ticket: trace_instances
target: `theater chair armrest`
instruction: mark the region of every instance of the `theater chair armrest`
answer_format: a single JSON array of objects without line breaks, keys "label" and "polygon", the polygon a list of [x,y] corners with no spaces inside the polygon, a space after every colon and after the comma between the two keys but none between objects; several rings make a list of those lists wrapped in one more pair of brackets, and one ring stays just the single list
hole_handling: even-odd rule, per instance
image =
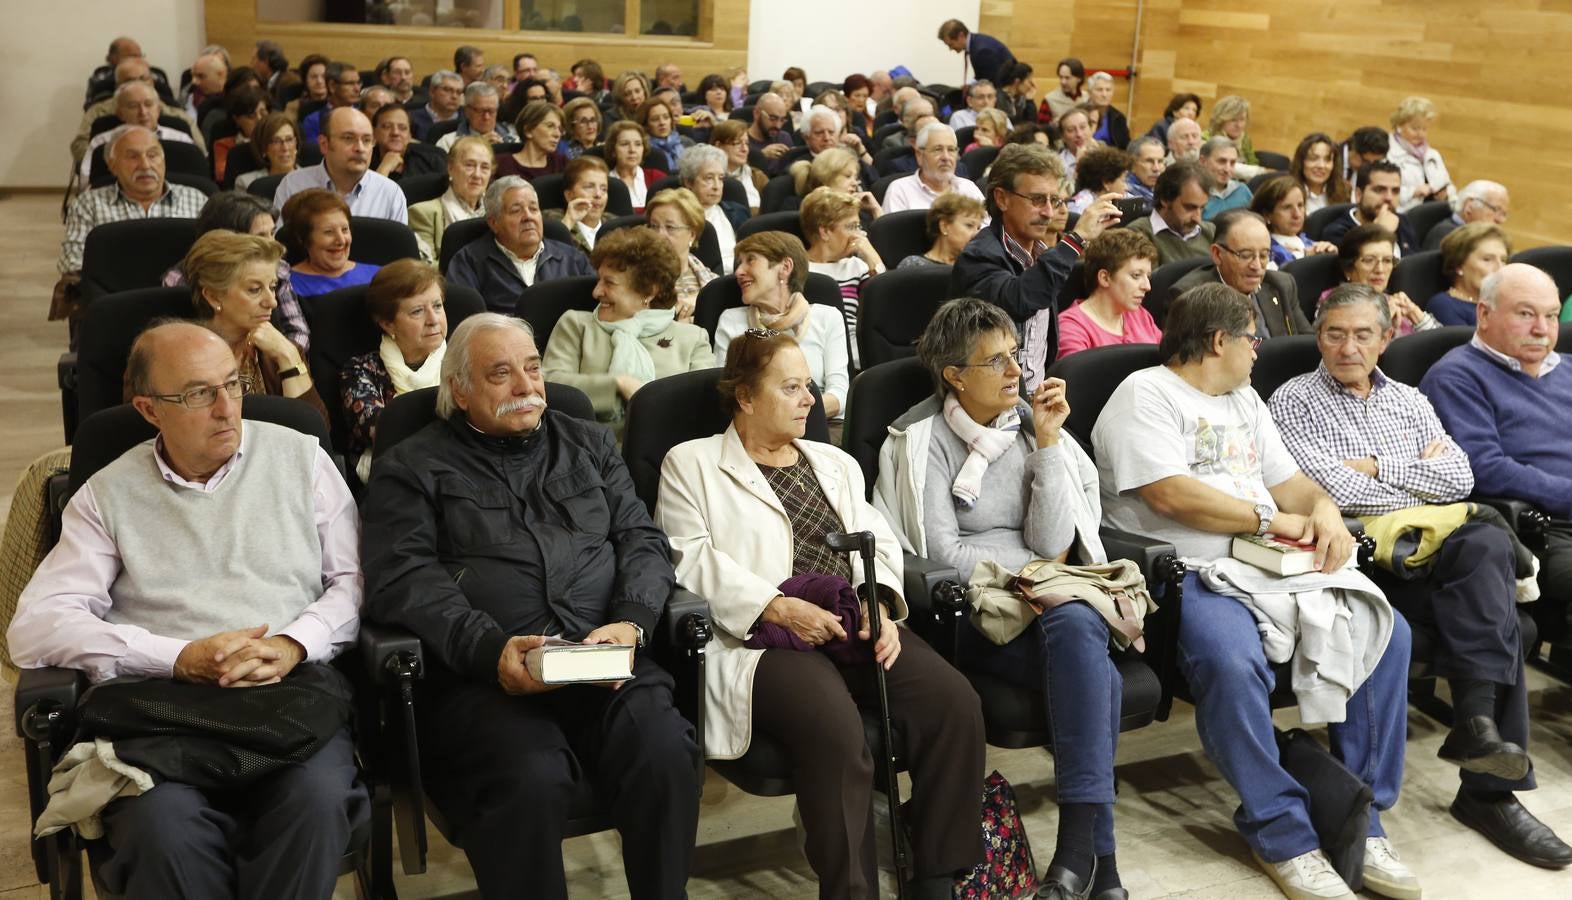
[{"label": "theater chair armrest", "polygon": [[1524,543],[1539,542],[1551,518],[1528,502],[1520,499],[1512,498],[1484,496],[1473,496],[1470,501],[1496,509]]},{"label": "theater chair armrest", "polygon": [[[85,675],[75,669],[50,668],[20,669],[14,699],[15,728],[24,743],[31,823],[35,822],[47,804],[49,774],[56,760],[65,749],[75,729],[76,707],[87,686]],[[73,847],[69,831],[62,831],[52,838],[30,841],[35,873],[40,882],[59,885],[80,876],[70,874]]]},{"label": "theater chair armrest", "polygon": [[1184,566],[1178,559],[1176,550],[1171,544],[1141,535],[1106,527],[1100,529],[1099,536],[1109,559],[1128,559],[1137,563],[1150,586],[1181,581],[1184,575]]},{"label": "theater chair armrest", "polygon": [[904,555],[903,593],[908,607],[907,625],[931,644],[944,658],[954,660],[955,628],[966,611],[965,593],[959,574],[953,566],[908,553]]},{"label": "theater chair armrest", "polygon": [[1106,527],[1100,529],[1099,535],[1109,559],[1129,559],[1140,566],[1149,590],[1160,605],[1157,610],[1146,618],[1144,625],[1146,640],[1145,661],[1156,673],[1162,689],[1155,718],[1162,722],[1168,718],[1176,690],[1182,679],[1178,669],[1178,642],[1182,609],[1182,585],[1186,570],[1172,544],[1142,535]]},{"label": "theater chair armrest", "polygon": [[396,684],[405,674],[416,681],[424,676],[423,650],[420,640],[412,633],[399,627],[362,621],[360,627],[359,646],[367,677],[371,683],[382,685]]},{"label": "theater chair armrest", "polygon": [[703,649],[712,637],[710,608],[707,600],[684,588],[678,586],[673,591],[659,622],[653,641],[680,652],[690,652]]}]

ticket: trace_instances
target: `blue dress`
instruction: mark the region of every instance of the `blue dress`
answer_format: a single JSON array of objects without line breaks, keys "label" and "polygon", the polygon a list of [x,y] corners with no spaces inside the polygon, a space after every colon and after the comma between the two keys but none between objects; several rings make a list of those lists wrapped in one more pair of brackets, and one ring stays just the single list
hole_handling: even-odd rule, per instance
[{"label": "blue dress", "polygon": [[380,267],[376,265],[365,263],[356,263],[352,268],[342,275],[335,277],[304,273],[294,269],[290,270],[290,283],[297,297],[313,296],[330,292],[342,288],[369,283]]},{"label": "blue dress", "polygon": [[1475,304],[1455,297],[1444,291],[1432,296],[1424,308],[1444,326],[1463,325],[1473,327],[1477,326],[1477,308]]}]

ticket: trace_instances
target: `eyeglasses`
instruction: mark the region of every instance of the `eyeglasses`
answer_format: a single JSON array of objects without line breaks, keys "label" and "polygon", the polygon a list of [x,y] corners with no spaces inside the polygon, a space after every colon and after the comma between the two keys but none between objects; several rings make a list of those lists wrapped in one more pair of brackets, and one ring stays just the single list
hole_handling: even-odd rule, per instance
[{"label": "eyeglasses", "polygon": [[1019,347],[1007,354],[998,354],[979,364],[961,363],[956,365],[956,368],[964,369],[971,368],[987,368],[992,370],[995,375],[1002,375],[1008,368],[1012,360],[1019,367],[1024,365],[1024,349]]},{"label": "eyeglasses", "polygon": [[1068,197],[1043,194],[1034,194],[1028,195],[1006,188],[1007,193],[1025,200],[1034,208],[1040,208],[1050,205],[1057,210],[1068,210]]},{"label": "eyeglasses", "polygon": [[1471,198],[1472,202],[1477,203],[1483,206],[1497,216],[1505,217],[1508,213],[1507,209],[1501,207],[1479,198]]},{"label": "eyeglasses", "polygon": [[296,136],[291,135],[285,136],[275,136],[268,141],[268,146],[286,146],[295,145],[297,142]]},{"label": "eyeglasses", "polygon": [[572,121],[572,125],[579,127],[585,127],[598,124],[600,120],[596,117],[575,117]]},{"label": "eyeglasses", "polygon": [[668,224],[664,225],[651,223],[648,227],[653,230],[666,235],[678,235],[692,231],[690,227],[684,224]]},{"label": "eyeglasses", "polygon": [[1251,351],[1257,351],[1265,338],[1261,336],[1253,333],[1234,333],[1233,336],[1246,340],[1249,344]]},{"label": "eyeglasses", "polygon": [[213,385],[190,389],[180,394],[160,395],[148,395],[151,399],[178,404],[192,410],[210,407],[216,402],[220,390],[231,399],[237,399],[251,391],[251,380],[243,376],[238,376],[219,385]]},{"label": "eyeglasses", "polygon": [[1218,243],[1218,248],[1231,255],[1243,264],[1248,264],[1253,261],[1258,262],[1264,266],[1270,263],[1272,258],[1270,250],[1237,250]]},{"label": "eyeglasses", "polygon": [[1391,268],[1395,266],[1396,258],[1390,255],[1386,256],[1365,255],[1358,258],[1358,263],[1364,266],[1374,268],[1378,267]]}]

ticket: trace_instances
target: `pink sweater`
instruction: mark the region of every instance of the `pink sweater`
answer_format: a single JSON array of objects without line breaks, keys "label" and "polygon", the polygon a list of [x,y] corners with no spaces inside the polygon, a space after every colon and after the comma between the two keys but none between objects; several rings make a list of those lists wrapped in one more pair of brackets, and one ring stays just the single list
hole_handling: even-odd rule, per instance
[{"label": "pink sweater", "polygon": [[1123,334],[1113,334],[1096,323],[1082,308],[1083,301],[1077,301],[1070,309],[1060,314],[1058,354],[1060,358],[1090,348],[1122,344],[1159,343],[1162,335],[1150,313],[1142,307],[1123,313]]}]

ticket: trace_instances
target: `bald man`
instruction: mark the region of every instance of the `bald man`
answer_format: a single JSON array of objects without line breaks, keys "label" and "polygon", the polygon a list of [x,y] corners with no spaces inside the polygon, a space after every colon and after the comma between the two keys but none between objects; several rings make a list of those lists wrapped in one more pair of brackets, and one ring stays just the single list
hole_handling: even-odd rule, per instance
[{"label": "bald man", "polygon": [[382,218],[408,225],[407,201],[395,182],[369,168],[374,142],[371,122],[362,112],[350,106],[333,109],[325,122],[318,143],[324,159],[321,163],[296,170],[282,178],[273,201],[274,210],[281,210],[291,196],[307,189],[324,188],[333,191],[343,198],[354,216]]},{"label": "bald man", "polygon": [[174,104],[166,83],[161,85],[162,71],[150,67],[142,56],[132,56],[121,60],[110,73],[112,80],[103,88],[100,98],[86,107],[77,131],[70,145],[74,165],[80,165],[92,138],[92,126],[100,118],[117,114],[117,99],[112,95],[117,87],[131,81],[139,81],[152,85],[160,97],[159,115],[181,119],[185,123],[192,142],[205,153],[206,146],[194,119],[182,108]]},{"label": "bald man", "polygon": [[[119,82],[116,77],[116,69],[121,63],[131,59],[144,60],[142,48],[134,38],[122,36],[112,41],[105,57],[106,64],[96,68],[89,77],[84,100],[84,108],[109,97]],[[170,89],[165,73],[161,69],[153,68],[152,72],[155,80],[155,86],[163,100],[172,101],[174,96]]]},{"label": "bald man", "polygon": [[225,57],[214,52],[198,56],[191,66],[191,80],[187,88],[184,104],[187,112],[195,119],[200,120],[204,105],[214,98],[221,97],[229,74],[229,65]]}]

